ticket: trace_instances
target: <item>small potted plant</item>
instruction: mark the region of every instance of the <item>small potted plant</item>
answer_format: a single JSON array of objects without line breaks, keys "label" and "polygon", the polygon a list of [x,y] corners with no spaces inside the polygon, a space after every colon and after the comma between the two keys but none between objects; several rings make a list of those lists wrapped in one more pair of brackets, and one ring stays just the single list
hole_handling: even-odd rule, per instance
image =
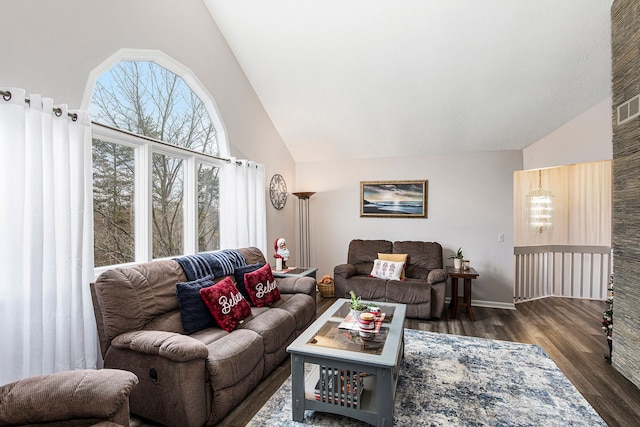
[{"label": "small potted plant", "polygon": [[460,247],[455,255],[454,255],[448,258],[454,260],[454,268],[459,270],[462,269],[462,265],[463,259],[464,258],[463,253],[461,247]]},{"label": "small potted plant", "polygon": [[360,314],[368,310],[368,306],[362,303],[361,298],[355,294],[353,290],[349,292],[351,298],[350,303],[351,314],[356,320],[360,318]]}]

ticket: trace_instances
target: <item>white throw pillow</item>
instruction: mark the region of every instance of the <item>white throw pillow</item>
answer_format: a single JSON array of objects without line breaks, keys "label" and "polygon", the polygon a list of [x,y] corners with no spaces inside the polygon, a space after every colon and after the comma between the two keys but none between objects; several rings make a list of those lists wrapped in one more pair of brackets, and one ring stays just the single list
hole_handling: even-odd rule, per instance
[{"label": "white throw pillow", "polygon": [[376,259],[374,262],[373,268],[369,276],[383,279],[394,280],[399,280],[404,266],[404,262],[397,262],[385,260]]}]

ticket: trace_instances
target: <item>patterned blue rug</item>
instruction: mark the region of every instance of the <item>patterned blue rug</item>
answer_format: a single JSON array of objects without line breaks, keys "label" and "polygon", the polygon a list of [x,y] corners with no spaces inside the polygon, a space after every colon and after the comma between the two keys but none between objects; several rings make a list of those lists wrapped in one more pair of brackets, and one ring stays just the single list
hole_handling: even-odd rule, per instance
[{"label": "patterned blue rug", "polygon": [[[395,426],[607,426],[603,420],[539,346],[405,329],[405,355],[397,387],[395,406]],[[291,421],[291,383],[290,376],[251,421],[249,426],[366,426],[367,424],[349,418],[307,410],[303,424]]]}]

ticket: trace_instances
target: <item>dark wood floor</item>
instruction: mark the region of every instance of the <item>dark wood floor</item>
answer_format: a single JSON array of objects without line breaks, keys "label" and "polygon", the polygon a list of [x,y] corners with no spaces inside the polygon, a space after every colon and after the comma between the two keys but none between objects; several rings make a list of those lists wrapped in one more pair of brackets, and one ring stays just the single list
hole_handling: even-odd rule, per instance
[{"label": "dark wood floor", "polygon": [[[605,302],[562,298],[545,298],[518,304],[516,310],[496,309],[473,307],[476,322],[470,322],[465,312],[459,313],[456,320],[447,319],[426,321],[407,319],[405,323],[406,328],[436,332],[528,343],[540,345],[606,422],[611,427],[640,425],[640,390],[619,373],[605,361],[604,354],[608,351],[605,338],[600,328],[601,316],[606,307]],[[230,427],[244,426],[288,377],[290,373],[290,362],[288,357],[272,374],[261,383],[247,399],[219,423],[220,426]],[[319,298],[318,313],[323,313],[334,300],[330,298]],[[141,420],[133,420],[133,426],[152,426]]]}]

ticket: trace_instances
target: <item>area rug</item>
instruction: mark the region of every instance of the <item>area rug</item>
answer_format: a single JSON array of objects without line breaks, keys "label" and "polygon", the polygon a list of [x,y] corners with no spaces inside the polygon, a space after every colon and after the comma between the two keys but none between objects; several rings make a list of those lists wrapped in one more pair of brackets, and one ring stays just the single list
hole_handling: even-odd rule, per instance
[{"label": "area rug", "polygon": [[[405,333],[405,354],[397,387],[395,406],[395,426],[607,426],[603,420],[539,346],[501,341],[427,332],[407,329]],[[367,424],[345,417],[308,410],[302,423],[291,421],[291,376],[250,421],[249,426],[366,426]]]}]

